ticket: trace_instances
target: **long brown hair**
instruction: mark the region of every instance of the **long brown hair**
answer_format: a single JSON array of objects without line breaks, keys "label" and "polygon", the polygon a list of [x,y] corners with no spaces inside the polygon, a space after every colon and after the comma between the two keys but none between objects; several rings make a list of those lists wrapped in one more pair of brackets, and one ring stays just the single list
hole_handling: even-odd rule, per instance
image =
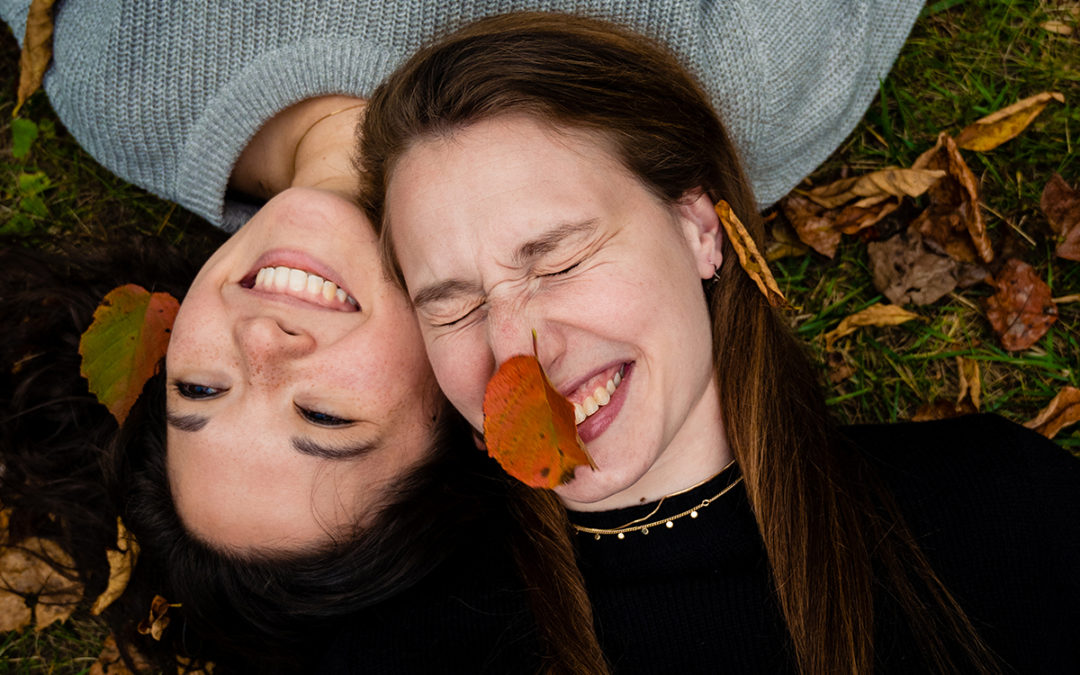
[{"label": "long brown hair", "polygon": [[[721,413],[766,549],[776,591],[802,673],[865,673],[874,670],[874,587],[896,598],[926,659],[941,673],[974,667],[985,670],[991,659],[965,614],[933,572],[890,497],[859,453],[839,442],[827,415],[816,372],[779,313],[769,306],[737,262],[729,241],[724,243],[724,261],[716,282],[705,285],[713,321],[714,360],[720,389]],[[693,190],[704,189],[714,200],[725,199],[759,242],[764,232],[736,152],[706,94],[669,51],[634,33],[600,21],[547,13],[524,13],[486,19],[456,33],[412,57],[374,93],[361,132],[360,170],[364,181],[365,205],[377,227],[385,227],[383,195],[396,163],[411,145],[498,115],[524,113],[558,128],[584,130],[600,137],[649,190],[671,205]],[[396,265],[389,236],[382,236],[388,264]],[[558,619],[539,615],[541,625]]]}]

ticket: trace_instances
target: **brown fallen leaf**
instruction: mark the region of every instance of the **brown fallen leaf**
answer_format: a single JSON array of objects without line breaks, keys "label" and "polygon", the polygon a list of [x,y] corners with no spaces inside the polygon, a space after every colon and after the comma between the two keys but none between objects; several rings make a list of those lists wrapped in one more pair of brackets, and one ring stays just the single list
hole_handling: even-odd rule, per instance
[{"label": "brown fallen leaf", "polygon": [[819,205],[828,209],[836,208],[858,199],[855,205],[864,208],[872,206],[890,197],[916,197],[921,195],[938,180],[946,175],[945,171],[934,169],[923,169],[890,167],[859,176],[840,179],[832,183],[816,187],[806,192],[806,196]]},{"label": "brown fallen leaf", "polygon": [[825,349],[831,351],[837,340],[853,333],[861,327],[877,327],[898,325],[921,318],[918,314],[908,311],[897,305],[886,305],[879,302],[844,318],[836,328],[825,335]]},{"label": "brown fallen leaf", "polygon": [[98,615],[120,596],[126,588],[138,556],[139,548],[134,536],[126,530],[122,521],[118,516],[117,521],[117,550],[106,550],[110,573],[107,587],[95,601],[91,609],[91,614]]},{"label": "brown fallen leaf", "polygon": [[856,372],[856,368],[849,362],[845,353],[841,351],[829,351],[826,355],[826,361],[828,368],[828,377],[831,383],[835,385],[849,378]]},{"label": "brown fallen leaf", "polygon": [[976,360],[957,356],[956,358],[959,374],[959,390],[956,405],[959,406],[968,400],[977,412],[981,407],[981,377],[979,365]]},{"label": "brown fallen leaf", "polygon": [[[985,262],[991,262],[994,257],[979,204],[977,180],[963,159],[956,144],[947,133],[941,132],[935,146],[918,157],[912,168],[929,169],[939,169],[947,171],[948,177],[940,180],[928,189],[930,204],[913,223],[923,236],[936,240],[949,255],[955,257],[956,246],[950,246],[942,228],[957,232],[966,232],[978,256]],[[961,261],[970,262],[974,260],[958,257]]]},{"label": "brown fallen leaf", "polygon": [[830,258],[834,257],[841,239],[841,233],[835,229],[827,210],[802,195],[791,193],[781,201],[781,209],[801,240],[816,251]]},{"label": "brown fallen leaf", "polygon": [[800,240],[792,227],[778,218],[770,230],[770,236],[764,253],[766,261],[771,262],[787,257],[803,256],[809,253],[809,248]]},{"label": "brown fallen leaf", "polygon": [[996,276],[994,284],[998,291],[987,300],[987,317],[995,331],[1000,335],[1002,346],[1009,351],[1025,350],[1037,342],[1057,319],[1058,311],[1052,299],[1049,287],[1035,272],[1031,266],[1017,259],[1013,258],[1008,260]]},{"label": "brown fallen leaf", "polygon": [[787,303],[770,270],[766,261],[757,248],[752,237],[726,201],[719,200],[714,209],[737,256],[742,267],[755,283],[770,305],[782,307]]},{"label": "brown fallen leaf", "polygon": [[170,607],[179,607],[179,604],[170,604],[162,595],[155,595],[152,601],[148,617],[144,618],[138,625],[136,629],[139,634],[145,635],[149,635],[155,640],[160,640],[163,633],[170,621],[170,617],[166,616]]},{"label": "brown fallen leaf", "polygon": [[908,232],[901,232],[882,242],[870,242],[867,249],[875,287],[895,305],[913,304],[926,305],[934,302],[957,287],[958,263],[949,257],[935,253],[924,245],[922,237],[916,230],[909,228]]},{"label": "brown fallen leaf", "polygon": [[961,131],[956,140],[957,146],[967,150],[986,152],[1019,135],[1047,105],[1052,100],[1064,104],[1065,97],[1060,92],[1043,92],[1022,100],[976,121]]},{"label": "brown fallen leaf", "polygon": [[1024,426],[1034,430],[1048,438],[1054,438],[1060,430],[1080,421],[1080,389],[1069,386],[1062,388],[1046,408],[1040,411],[1035,418],[1025,423]]},{"label": "brown fallen leaf", "polygon": [[834,228],[838,230],[843,234],[852,235],[871,227],[876,224],[895,211],[900,208],[900,199],[887,198],[861,207],[858,203],[845,206],[834,218]]},{"label": "brown fallen leaf", "polygon": [[11,117],[17,116],[22,105],[40,86],[52,56],[52,37],[53,31],[52,8],[55,0],[32,0],[28,10],[22,49],[19,63],[20,73],[16,104]]},{"label": "brown fallen leaf", "polygon": [[1055,233],[1062,238],[1055,251],[1058,257],[1080,262],[1080,191],[1070,187],[1060,175],[1054,174],[1045,186],[1040,199],[1040,206]]},{"label": "brown fallen leaf", "polygon": [[58,572],[47,560],[53,560],[59,565],[69,568],[73,567],[73,561],[55,542],[31,536],[19,542],[0,545],[0,631],[20,630],[32,623],[37,632],[57,621],[63,622],[71,615],[82,596],[82,585]]},{"label": "brown fallen leaf", "polygon": [[917,422],[944,419],[970,414],[977,412],[971,402],[967,400],[957,403],[947,399],[939,398],[932,402],[921,405],[910,419]]},{"label": "brown fallen leaf", "polygon": [[137,673],[150,672],[154,670],[153,665],[147,657],[129,645],[127,649],[128,655],[136,669],[132,671],[124,661],[114,635],[110,634],[104,641],[102,650],[97,660],[90,668],[89,675],[136,675]]}]

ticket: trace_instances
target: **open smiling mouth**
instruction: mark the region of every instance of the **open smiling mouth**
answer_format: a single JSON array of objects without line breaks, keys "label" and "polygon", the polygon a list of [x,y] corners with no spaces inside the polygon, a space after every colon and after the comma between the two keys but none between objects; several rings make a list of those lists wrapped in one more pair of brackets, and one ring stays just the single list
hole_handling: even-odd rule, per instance
[{"label": "open smiling mouth", "polygon": [[267,266],[261,268],[255,273],[241,280],[240,286],[260,293],[282,295],[298,299],[323,308],[346,312],[355,312],[360,310],[358,302],[334,282],[313,273],[300,269],[283,266]]},{"label": "open smiling mouth", "polygon": [[575,423],[579,425],[609,403],[612,395],[621,383],[625,368],[625,363],[605,382],[598,384],[593,391],[579,403],[574,403]]}]

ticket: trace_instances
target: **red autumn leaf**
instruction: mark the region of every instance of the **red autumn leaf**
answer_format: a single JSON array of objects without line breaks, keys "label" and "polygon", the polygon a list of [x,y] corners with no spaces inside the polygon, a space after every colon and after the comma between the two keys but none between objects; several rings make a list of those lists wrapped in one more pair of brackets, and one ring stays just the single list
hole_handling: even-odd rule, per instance
[{"label": "red autumn leaf", "polygon": [[[913,168],[945,170],[948,175],[929,188],[930,205],[912,224],[923,236],[935,241],[950,255],[964,262],[973,262],[974,258],[965,250],[969,243],[984,262],[992,262],[994,255],[986,230],[979,203],[977,180],[963,159],[953,139],[942,131],[935,146],[921,155],[913,164]],[[962,243],[955,241],[956,235],[964,232],[968,235]]]},{"label": "red autumn leaf", "polygon": [[1038,341],[1057,319],[1058,310],[1052,299],[1049,287],[1037,275],[1031,266],[1017,259],[1009,259],[998,274],[994,283],[998,290],[987,302],[987,317],[996,332],[1000,335],[1002,346],[1011,351],[1027,349]]},{"label": "red autumn leaf", "polygon": [[1080,261],[1080,191],[1071,188],[1060,175],[1056,174],[1045,185],[1040,200],[1040,205],[1054,232],[1062,238],[1055,251],[1056,255],[1069,260]]},{"label": "red autumn leaf", "polygon": [[128,284],[109,291],[95,312],[92,325],[83,333],[78,350],[82,357],[81,374],[88,380],[90,390],[110,411],[119,423],[123,422],[146,382],[153,374],[160,359],[164,356],[168,343],[172,324],[179,308],[177,300],[167,293],[151,293],[136,284]]},{"label": "red autumn leaf", "polygon": [[505,361],[488,383],[484,399],[484,438],[488,451],[511,476],[532,487],[553,488],[570,480],[577,466],[586,464],[596,468],[577,433],[573,405],[552,386],[535,356],[519,355]]}]

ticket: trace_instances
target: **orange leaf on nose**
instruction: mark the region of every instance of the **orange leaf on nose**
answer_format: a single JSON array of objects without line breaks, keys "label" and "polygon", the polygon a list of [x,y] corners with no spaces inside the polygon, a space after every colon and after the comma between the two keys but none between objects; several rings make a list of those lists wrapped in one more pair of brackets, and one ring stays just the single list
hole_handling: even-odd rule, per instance
[{"label": "orange leaf on nose", "polygon": [[552,386],[537,359],[529,355],[519,355],[505,361],[487,385],[483,405],[485,442],[489,453],[512,476],[532,487],[553,488],[572,479],[577,466],[585,464],[596,468],[577,432],[573,405]]}]

